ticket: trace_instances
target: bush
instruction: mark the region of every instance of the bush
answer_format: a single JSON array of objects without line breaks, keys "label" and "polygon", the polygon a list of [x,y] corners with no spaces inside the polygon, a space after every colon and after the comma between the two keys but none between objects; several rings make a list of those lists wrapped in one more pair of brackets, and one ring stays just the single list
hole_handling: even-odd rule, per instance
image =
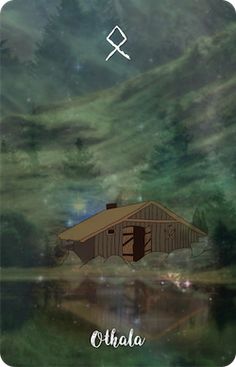
[{"label": "bush", "polygon": [[42,247],[42,235],[37,228],[22,215],[18,213],[12,212],[8,212],[0,214],[1,230],[0,242],[1,250],[1,266],[4,267],[17,266],[28,267],[40,265],[42,256],[40,256]]},{"label": "bush", "polygon": [[214,231],[213,236],[213,241],[216,252],[218,257],[218,261],[220,266],[226,266],[232,264],[236,262],[236,230],[230,229],[221,221],[219,221]]}]

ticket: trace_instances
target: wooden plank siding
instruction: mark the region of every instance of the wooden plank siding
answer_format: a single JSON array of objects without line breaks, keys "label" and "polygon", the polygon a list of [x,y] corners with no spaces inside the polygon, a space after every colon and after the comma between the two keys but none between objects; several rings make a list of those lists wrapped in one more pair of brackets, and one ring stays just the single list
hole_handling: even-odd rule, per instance
[{"label": "wooden plank siding", "polygon": [[141,210],[129,218],[132,219],[136,219],[155,220],[172,220],[174,219],[165,212],[165,211],[158,207],[152,204],[150,204],[150,205]]},{"label": "wooden plank siding", "polygon": [[[164,223],[151,223],[147,221],[144,222],[140,221],[138,225],[145,228],[146,236],[145,244],[150,239],[150,244],[146,249],[145,253],[154,252],[170,252],[176,249],[187,248],[191,246],[191,243],[198,241],[199,235],[190,228],[181,223],[176,222]],[[114,230],[114,234],[108,234],[108,230],[103,231],[94,237],[95,249],[94,247],[95,256],[102,256],[106,258],[114,255],[123,256],[123,233],[127,232],[127,227],[130,231],[130,227],[137,226],[137,221],[133,221],[129,220],[114,226],[110,228]],[[173,236],[169,233],[173,231]]]},{"label": "wooden plank siding", "polygon": [[[193,231],[193,230],[181,223],[175,222],[177,223],[171,223],[171,225],[166,223],[157,223],[152,225],[152,242],[153,244],[152,251],[165,252],[170,252],[176,249],[186,248],[190,247],[192,243],[197,241],[199,237],[199,234]],[[169,233],[171,230],[174,234],[172,238]]]},{"label": "wooden plank siding", "polygon": [[114,234],[108,234],[108,230],[101,232],[97,235],[94,237],[95,243],[95,257],[98,256],[102,256],[106,258],[107,258],[114,255],[122,256],[123,227],[123,223],[119,223],[121,224],[115,225],[110,229],[114,229]]},{"label": "wooden plank siding", "polygon": [[[123,247],[124,241],[130,239],[127,235],[127,231],[133,233],[129,229],[135,226],[139,226],[145,228],[145,243],[149,242],[145,250],[145,254],[152,252],[170,252],[177,249],[185,248],[189,248],[193,242],[197,242],[200,235],[186,224],[177,221],[163,210],[157,206],[150,204],[150,205],[142,209],[138,212],[124,220],[124,221],[114,225],[99,233],[93,237],[94,245],[94,256],[102,256],[106,258],[114,255],[119,256],[123,256]],[[131,246],[126,246],[125,252],[132,249]],[[108,229],[114,230],[114,233],[109,234]],[[126,232],[125,236],[122,235]]]},{"label": "wooden plank siding", "polygon": [[81,243],[78,241],[74,242],[73,245],[73,251],[79,256],[81,260],[85,263],[93,258],[95,253],[95,249],[94,238],[92,238],[83,243]]},{"label": "wooden plank siding", "polygon": [[[106,258],[114,255],[123,256],[123,233],[127,232],[127,228],[129,228],[133,226],[137,226],[137,222],[125,221],[109,228],[114,230],[114,234],[108,234],[108,230],[103,231],[94,237],[95,247],[95,256],[102,256]],[[144,227],[146,232],[150,232],[151,227],[152,228],[148,222],[138,224],[139,226]]]},{"label": "wooden plank siding", "polygon": [[186,248],[190,248],[192,243],[198,241],[200,237],[206,236],[206,234],[160,204],[152,202],[137,204],[124,207],[109,209],[97,214],[75,226],[63,232],[59,237],[63,242],[63,248],[74,251],[85,262],[95,257],[100,256],[107,258],[114,255],[120,256],[129,261],[138,261],[139,258],[151,252],[164,252],[169,253],[177,249]]}]

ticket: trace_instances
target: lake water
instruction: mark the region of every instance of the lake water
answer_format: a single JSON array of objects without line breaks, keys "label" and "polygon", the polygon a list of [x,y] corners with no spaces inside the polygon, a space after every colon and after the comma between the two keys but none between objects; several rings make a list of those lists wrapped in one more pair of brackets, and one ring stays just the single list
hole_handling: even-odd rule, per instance
[{"label": "lake water", "polygon": [[[135,280],[116,278],[107,278],[102,276],[98,278],[84,278],[73,280],[44,281],[40,278],[34,282],[2,282],[2,357],[9,366],[48,366],[97,366],[101,367],[132,366],[142,367],[189,366],[211,366],[217,367],[225,366],[232,361],[236,352],[236,315],[235,310],[236,288],[208,285],[203,286],[188,283],[176,284],[155,279]],[[94,330],[104,331],[115,327],[120,335],[127,335],[132,327],[135,334],[147,338],[143,347],[121,347],[117,349],[103,345],[97,350],[90,345],[90,336]]]}]

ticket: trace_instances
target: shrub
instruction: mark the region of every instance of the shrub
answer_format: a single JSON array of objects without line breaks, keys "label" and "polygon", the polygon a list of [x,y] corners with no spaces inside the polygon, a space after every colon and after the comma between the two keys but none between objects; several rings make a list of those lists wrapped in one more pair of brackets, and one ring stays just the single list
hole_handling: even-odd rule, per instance
[{"label": "shrub", "polygon": [[1,230],[0,242],[1,250],[1,266],[4,267],[17,266],[28,267],[33,266],[40,265],[41,261],[40,254],[42,250],[42,236],[39,230],[21,214],[14,212],[8,212],[0,214]]},{"label": "shrub", "polygon": [[232,264],[236,262],[236,230],[230,229],[221,221],[219,221],[213,233],[213,240],[216,252],[218,257],[218,261],[220,266],[226,266]]}]

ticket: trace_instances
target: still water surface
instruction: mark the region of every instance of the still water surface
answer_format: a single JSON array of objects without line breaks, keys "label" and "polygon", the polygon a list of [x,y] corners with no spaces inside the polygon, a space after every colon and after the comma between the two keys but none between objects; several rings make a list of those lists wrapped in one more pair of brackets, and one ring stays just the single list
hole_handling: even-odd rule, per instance
[{"label": "still water surface", "polygon": [[[209,366],[220,367],[229,364],[233,359],[236,352],[236,316],[235,309],[236,291],[233,287],[191,285],[178,285],[151,279],[143,281],[101,277],[97,278],[86,278],[70,281],[43,281],[39,279],[35,282],[2,282],[2,357],[9,366],[95,366],[113,367],[118,366],[156,367],[175,366]],[[121,347],[117,349],[105,345],[95,350],[90,343],[90,336],[94,330],[103,330],[117,328],[119,335],[127,335],[130,329],[134,329],[135,334],[147,338],[143,347]]]}]

